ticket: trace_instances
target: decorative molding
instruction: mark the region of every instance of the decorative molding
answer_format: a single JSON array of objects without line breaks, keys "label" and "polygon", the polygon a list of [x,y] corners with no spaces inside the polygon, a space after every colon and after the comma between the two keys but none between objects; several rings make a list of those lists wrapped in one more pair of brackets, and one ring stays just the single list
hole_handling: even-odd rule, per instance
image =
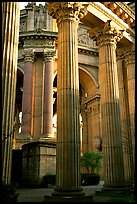
[{"label": "decorative molding", "polygon": [[56,51],[54,50],[44,50],[44,63],[51,61],[54,61],[54,57],[56,53]]},{"label": "decorative molding", "polygon": [[[111,20],[116,24],[123,30],[128,32],[133,38],[135,37],[135,31],[131,28],[124,22],[125,23],[122,23],[122,19],[121,18],[117,16],[115,18],[114,14],[115,13],[111,14],[106,10],[102,8],[107,6],[105,6],[105,5],[100,2],[90,2],[89,5],[90,5],[89,8],[89,10],[90,8],[89,12],[91,12],[90,10],[93,10],[92,9],[92,7],[96,9],[98,9],[96,10],[103,14],[109,19]],[[119,20],[117,19],[118,17],[119,19]],[[106,9],[108,9],[107,7]],[[91,8],[90,7],[91,5]],[[128,31],[127,30],[128,28]],[[128,39],[129,41],[129,38]]]},{"label": "decorative molding", "polygon": [[88,31],[89,28],[87,28],[83,26],[80,26],[79,24],[78,31],[78,45],[81,46],[87,47],[90,48],[97,48],[97,46],[96,46],[94,41],[90,38]]},{"label": "decorative molding", "polygon": [[32,49],[26,49],[28,50],[24,50],[24,61],[27,62],[29,61],[30,62],[34,63],[34,56],[35,58],[34,50]]},{"label": "decorative molding", "polygon": [[87,13],[87,7],[89,3],[87,2],[54,2],[50,4],[49,3],[48,11],[49,15],[53,16],[51,17],[57,19],[57,23],[59,23],[63,20],[68,20],[68,19],[72,21],[79,22],[79,19],[83,18]]},{"label": "decorative molding", "polygon": [[89,30],[90,37],[97,42],[97,45],[100,46],[111,44],[115,45],[116,48],[116,43],[120,41],[123,36],[123,31],[119,31],[114,27],[109,24],[111,24],[111,20],[109,20],[101,27],[96,27],[92,29]]},{"label": "decorative molding", "polygon": [[131,64],[135,63],[135,45],[134,44],[128,47],[118,48],[117,51],[117,56],[118,60],[119,58],[123,58],[125,62],[126,66],[127,64]]}]

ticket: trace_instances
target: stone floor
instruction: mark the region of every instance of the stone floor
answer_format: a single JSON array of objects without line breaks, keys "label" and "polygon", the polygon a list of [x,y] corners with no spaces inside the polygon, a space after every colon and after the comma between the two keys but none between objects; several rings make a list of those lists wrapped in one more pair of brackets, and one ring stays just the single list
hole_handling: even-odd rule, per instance
[{"label": "stone floor", "polygon": [[[39,188],[29,189],[31,188],[27,189],[25,188],[23,189],[17,189],[17,193],[19,193],[18,200],[18,202],[46,202],[45,197],[47,197],[48,202],[49,200],[48,197],[50,197],[52,192],[53,192],[53,188]],[[103,182],[101,181],[98,185],[94,186],[83,186],[83,188],[85,192],[86,198],[94,196],[96,191],[101,191],[101,190],[103,186]],[[94,198],[95,202],[98,202],[97,199],[98,198]],[[107,203],[107,197],[104,202],[106,201]],[[56,202],[54,201],[49,201],[51,202]],[[99,199],[101,199],[100,197]]]}]

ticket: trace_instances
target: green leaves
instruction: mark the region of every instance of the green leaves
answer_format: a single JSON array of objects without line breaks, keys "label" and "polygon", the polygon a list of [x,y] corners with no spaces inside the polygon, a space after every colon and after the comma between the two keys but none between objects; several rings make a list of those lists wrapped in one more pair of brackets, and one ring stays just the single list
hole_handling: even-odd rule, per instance
[{"label": "green leaves", "polygon": [[99,152],[96,152],[88,151],[84,153],[81,157],[81,165],[87,168],[89,171],[94,172],[95,172],[96,169],[97,173],[101,167],[101,161],[103,157],[103,154]]}]

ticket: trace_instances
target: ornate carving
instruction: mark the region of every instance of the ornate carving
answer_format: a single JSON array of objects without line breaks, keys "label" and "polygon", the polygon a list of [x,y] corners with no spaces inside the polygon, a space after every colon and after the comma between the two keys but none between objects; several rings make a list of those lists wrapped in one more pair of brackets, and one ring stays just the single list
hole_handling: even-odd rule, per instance
[{"label": "ornate carving", "polygon": [[87,108],[87,114],[88,116],[97,114],[99,111],[99,104],[94,104],[96,105],[93,105]]},{"label": "ornate carving", "polygon": [[20,32],[23,32],[27,30],[27,25],[26,21],[22,21],[21,23],[20,21]]},{"label": "ornate carving", "polygon": [[95,27],[94,29],[90,29],[89,32],[91,38],[96,41],[98,46],[113,44],[116,48],[116,43],[121,40],[121,39],[123,36],[123,31],[119,31],[114,27],[110,25],[111,21],[112,20],[108,20],[102,27]]},{"label": "ornate carving", "polygon": [[134,44],[131,46],[127,47],[124,49],[123,50],[125,63],[127,64],[131,64],[135,63],[135,44]]},{"label": "ornate carving", "polygon": [[18,50],[18,59],[24,58],[25,52],[24,54],[24,50]]},{"label": "ornate carving", "polygon": [[81,26],[79,26],[78,29],[78,44],[84,46],[92,47],[92,48],[97,46],[93,45],[96,44],[94,42],[90,37],[88,32],[88,28]]},{"label": "ornate carving", "polygon": [[35,57],[33,49],[26,49],[28,50],[24,50],[25,59],[24,57],[25,62],[31,61],[30,62],[34,63],[34,57]]},{"label": "ornate carving", "polygon": [[54,50],[44,50],[44,63],[45,63],[49,61],[54,61],[54,57],[56,53],[56,51]]},{"label": "ornate carving", "polygon": [[41,48],[42,47],[43,48],[47,46],[54,46],[54,40],[46,39],[42,38],[44,39],[39,39],[38,36],[36,40],[36,38],[28,39],[27,39],[24,41],[25,43],[24,47],[28,48],[26,47],[30,48],[29,47],[31,48],[32,47],[40,47]]},{"label": "ornate carving", "polygon": [[78,22],[79,20],[80,19],[84,17],[85,14],[86,16],[87,10],[87,6],[90,4],[87,2],[54,2],[50,4],[49,4],[48,8],[48,12],[53,18],[57,19],[57,21],[58,23],[62,21],[62,20],[69,19],[73,20],[74,21]]}]

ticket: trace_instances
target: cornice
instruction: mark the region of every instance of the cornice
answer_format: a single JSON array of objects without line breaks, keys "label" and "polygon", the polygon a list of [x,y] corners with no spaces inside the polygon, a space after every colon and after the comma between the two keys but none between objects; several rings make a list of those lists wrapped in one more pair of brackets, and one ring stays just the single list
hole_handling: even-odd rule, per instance
[{"label": "cornice", "polygon": [[79,46],[78,47],[78,53],[81,54],[79,53],[83,54],[87,54],[85,55],[89,54],[87,55],[99,56],[98,49],[94,49],[96,48],[92,49],[86,48]]},{"label": "cornice", "polygon": [[[115,27],[116,27],[120,30],[124,30],[123,36],[124,35],[130,42],[134,41],[135,36],[135,32],[132,28],[131,29],[127,23],[126,23],[118,16],[106,6],[103,3],[99,2],[90,2],[89,6],[88,7],[88,11],[92,13],[93,11],[93,7],[95,10],[96,14],[93,15],[95,15],[103,21],[106,22],[107,20],[111,20]],[[98,13],[101,13],[105,15],[103,16],[102,16]],[[128,35],[130,34],[131,36]],[[109,3],[108,1],[107,3]]]},{"label": "cornice", "polygon": [[41,29],[38,30],[30,31],[21,32],[19,36],[19,40],[21,44],[22,41],[22,45],[20,45],[24,48],[44,48],[48,47],[53,48],[55,47],[55,42],[57,38],[57,32],[45,31]]}]

